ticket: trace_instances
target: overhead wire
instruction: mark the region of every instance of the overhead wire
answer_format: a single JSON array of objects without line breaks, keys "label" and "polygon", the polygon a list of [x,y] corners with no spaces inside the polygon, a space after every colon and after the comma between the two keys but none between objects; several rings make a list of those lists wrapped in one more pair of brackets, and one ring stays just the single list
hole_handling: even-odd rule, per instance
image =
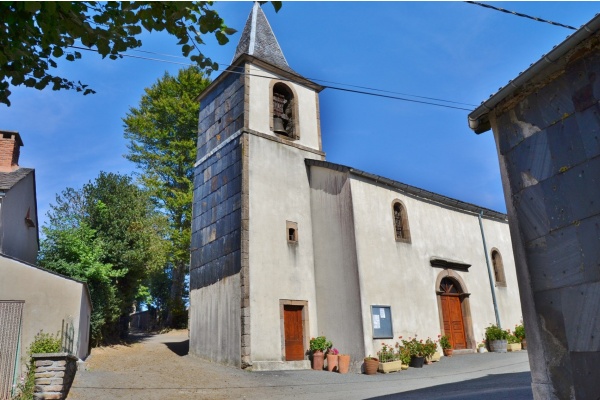
[{"label": "overhead wire", "polygon": [[480,6],[486,8],[492,9],[498,11],[533,20],[540,22],[547,23],[556,26],[562,27],[573,30],[577,30],[578,28],[560,23],[532,16],[514,11],[507,10],[502,8],[483,3],[472,1],[464,1],[467,3]]},{"label": "overhead wire", "polygon": [[[454,106],[446,104],[442,104],[396,96],[382,94],[328,85],[322,86],[328,89],[372,96],[422,104],[461,110],[470,111],[473,109]],[[455,104],[461,104],[471,106],[477,106],[472,104],[430,97],[402,93],[355,85],[334,82],[313,78],[304,78],[309,80],[333,83],[340,85],[382,92],[385,93],[399,94],[403,96],[407,96]],[[120,56],[138,59],[153,61],[163,62],[171,64],[187,66],[194,66],[196,64],[173,61],[127,54],[120,54]],[[272,77],[232,70],[229,70],[230,73],[271,79]],[[97,50],[89,48],[72,45],[71,48],[89,51],[97,53]],[[152,54],[161,54],[147,51],[138,50],[141,52]],[[291,82],[294,80],[288,79],[281,79]],[[215,70],[219,72],[225,71],[222,69]],[[165,54],[165,56],[178,57],[174,56]]]}]

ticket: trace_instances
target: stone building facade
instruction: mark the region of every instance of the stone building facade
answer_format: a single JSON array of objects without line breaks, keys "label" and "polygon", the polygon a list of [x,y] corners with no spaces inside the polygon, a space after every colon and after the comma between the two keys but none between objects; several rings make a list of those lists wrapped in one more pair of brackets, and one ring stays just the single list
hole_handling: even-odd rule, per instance
[{"label": "stone building facade", "polygon": [[260,7],[256,2],[245,26],[231,66],[200,95],[200,114],[192,229],[192,259],[190,271],[190,353],[216,361],[253,369],[308,368],[309,338],[325,334],[341,352],[349,353],[357,364],[365,355],[377,353],[383,341],[394,342],[401,336],[433,337],[446,332],[460,351],[474,351],[487,325],[496,322],[478,215],[483,211],[483,231],[497,272],[494,284],[500,317],[506,328],[521,322],[521,310],[506,215],[351,168],[327,162],[322,148],[318,94],[324,88],[291,70]]}]

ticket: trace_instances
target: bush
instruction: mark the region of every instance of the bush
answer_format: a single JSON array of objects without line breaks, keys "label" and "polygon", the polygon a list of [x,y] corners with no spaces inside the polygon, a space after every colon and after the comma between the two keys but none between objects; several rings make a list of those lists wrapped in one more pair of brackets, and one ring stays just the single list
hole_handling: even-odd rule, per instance
[{"label": "bush", "polygon": [[495,340],[507,340],[509,335],[509,332],[504,330],[500,328],[496,325],[493,324],[488,327],[487,327],[485,332],[485,336],[488,341]]},{"label": "bush", "polygon": [[316,351],[320,351],[324,352],[328,349],[332,347],[332,342],[327,340],[325,336],[319,336],[316,338],[311,338],[310,343],[310,350],[314,352]]},{"label": "bush", "polygon": [[523,324],[515,326],[514,335],[521,340],[525,339],[525,333],[524,326]]},{"label": "bush", "polygon": [[440,340],[440,344],[443,350],[444,349],[448,349],[452,348],[452,346],[449,339],[450,339],[448,335],[443,335],[445,336],[441,336]]}]

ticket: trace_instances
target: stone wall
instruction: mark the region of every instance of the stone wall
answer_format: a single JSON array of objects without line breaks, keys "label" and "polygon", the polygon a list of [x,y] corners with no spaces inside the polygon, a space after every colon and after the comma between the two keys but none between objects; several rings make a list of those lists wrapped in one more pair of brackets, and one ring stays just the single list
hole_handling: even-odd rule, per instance
[{"label": "stone wall", "polygon": [[34,399],[65,399],[67,396],[76,373],[77,367],[76,363],[77,357],[65,353],[50,353],[46,354],[33,354],[35,369],[35,378]]}]

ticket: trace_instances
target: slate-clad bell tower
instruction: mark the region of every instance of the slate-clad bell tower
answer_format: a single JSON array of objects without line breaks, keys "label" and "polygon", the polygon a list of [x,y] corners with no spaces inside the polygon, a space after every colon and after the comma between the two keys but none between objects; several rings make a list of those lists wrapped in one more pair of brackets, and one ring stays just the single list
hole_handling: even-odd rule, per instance
[{"label": "slate-clad bell tower", "polygon": [[305,159],[323,160],[319,120],[318,93],[324,88],[304,78],[290,68],[261,8],[255,3],[243,31],[231,66],[224,72],[199,96],[200,108],[197,163],[195,167],[190,278],[190,353],[219,362],[256,369],[270,369],[287,362],[287,367],[307,367],[306,353],[309,338],[317,333],[310,193]]}]

